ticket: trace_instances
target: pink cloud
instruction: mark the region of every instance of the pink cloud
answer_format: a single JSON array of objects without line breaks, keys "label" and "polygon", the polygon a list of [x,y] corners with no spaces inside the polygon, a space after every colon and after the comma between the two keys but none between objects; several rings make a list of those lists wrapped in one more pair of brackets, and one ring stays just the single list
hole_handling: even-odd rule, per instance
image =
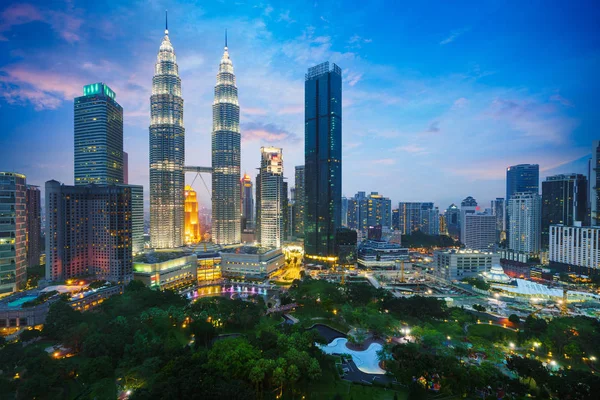
[{"label": "pink cloud", "polygon": [[41,14],[37,8],[29,4],[13,4],[3,11],[1,15],[0,26],[0,41],[4,41],[8,40],[2,33],[9,31],[12,27],[29,23],[35,21],[39,21],[43,19]]},{"label": "pink cloud", "polygon": [[249,122],[251,123],[242,124],[241,132],[242,141],[246,142],[249,141],[261,141],[265,143],[286,141],[295,142],[299,141],[299,137],[295,134],[273,124],[265,124],[257,122]]},{"label": "pink cloud", "polygon": [[83,20],[74,16],[70,13],[55,11],[48,11],[40,9],[30,4],[14,4],[5,9],[0,16],[0,41],[8,41],[7,37],[3,34],[11,30],[12,27],[22,25],[36,21],[41,21],[46,23],[66,41],[70,43],[76,42],[81,39],[79,33]]}]

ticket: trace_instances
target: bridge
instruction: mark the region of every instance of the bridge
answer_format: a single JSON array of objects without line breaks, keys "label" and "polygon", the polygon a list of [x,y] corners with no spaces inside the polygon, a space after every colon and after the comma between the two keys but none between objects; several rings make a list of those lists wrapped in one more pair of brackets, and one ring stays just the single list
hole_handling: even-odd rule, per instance
[{"label": "bridge", "polygon": [[213,170],[212,167],[194,166],[184,166],[184,173],[194,173],[196,174],[191,184],[189,185],[191,186],[193,185],[197,177],[200,177],[205,188],[208,194],[212,201],[212,194],[205,182],[201,174],[205,173],[208,174],[212,174]]}]

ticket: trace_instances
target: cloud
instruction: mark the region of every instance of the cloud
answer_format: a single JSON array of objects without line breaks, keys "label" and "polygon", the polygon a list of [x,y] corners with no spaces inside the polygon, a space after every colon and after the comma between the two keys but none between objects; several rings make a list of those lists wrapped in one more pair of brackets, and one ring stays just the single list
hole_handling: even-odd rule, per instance
[{"label": "cloud", "polygon": [[252,115],[256,115],[263,116],[268,114],[268,112],[266,109],[257,107],[244,107],[241,111],[245,114]]},{"label": "cloud", "polygon": [[286,10],[285,12],[280,13],[277,21],[280,22],[286,22],[288,25],[293,23],[296,22],[296,21],[291,18],[290,15],[290,10]]},{"label": "cloud", "polygon": [[506,123],[511,129],[528,137],[533,137],[544,142],[562,143],[570,136],[577,125],[579,121],[561,115],[553,104],[537,102],[533,100],[517,100],[497,98],[492,103],[487,113],[491,118],[497,121]]},{"label": "cloud", "polygon": [[386,165],[393,165],[397,162],[396,161],[395,159],[387,158],[383,158],[385,159],[381,159],[373,160],[372,162],[373,164]]},{"label": "cloud", "polygon": [[425,133],[439,133],[440,131],[439,124],[441,123],[438,121],[433,121],[425,131]]},{"label": "cloud", "polygon": [[300,140],[299,136],[286,130],[281,127],[271,123],[266,124],[258,122],[251,122],[242,124],[241,128],[241,132],[242,141],[246,142],[253,141],[260,141],[265,144],[268,144],[274,142],[297,142]]},{"label": "cloud", "polygon": [[572,102],[570,100],[563,97],[559,94],[555,94],[550,97],[550,100],[561,104],[566,107],[572,107],[574,106]]},{"label": "cloud", "polygon": [[463,97],[461,97],[454,101],[452,108],[454,110],[461,109],[466,107],[469,105],[469,101],[467,98]]},{"label": "cloud", "polygon": [[72,11],[67,12],[43,10],[29,4],[13,4],[4,10],[0,16],[0,41],[7,41],[8,39],[4,34],[16,26],[22,25],[37,21],[41,21],[49,24],[56,33],[66,41],[70,43],[76,42],[81,39],[79,33],[83,20],[73,15]]},{"label": "cloud", "polygon": [[442,45],[445,45],[450,43],[454,41],[460,36],[465,33],[470,29],[468,28],[462,28],[464,29],[455,30],[451,31],[450,35],[443,40],[438,44]]},{"label": "cloud", "polygon": [[323,16],[320,16],[320,20],[321,20],[326,23],[327,23],[331,22]]},{"label": "cloud", "polygon": [[4,10],[0,15],[0,41],[6,41],[8,40],[3,34],[11,29],[12,27],[29,23],[35,21],[40,21],[44,19],[37,8],[29,4],[13,4]]},{"label": "cloud", "polygon": [[353,71],[349,71],[344,75],[344,79],[348,84],[348,85],[352,87],[356,85],[361,79],[363,75],[362,73],[358,73]]},{"label": "cloud", "polygon": [[363,44],[367,44],[372,42],[372,39],[366,39],[356,34],[352,36],[351,36],[349,40],[347,41],[348,45],[347,48],[357,49],[361,48]]},{"label": "cloud", "polygon": [[415,154],[428,154],[428,153],[427,149],[421,146],[414,144],[409,144],[407,145],[396,147],[397,152],[398,151],[405,152]]}]

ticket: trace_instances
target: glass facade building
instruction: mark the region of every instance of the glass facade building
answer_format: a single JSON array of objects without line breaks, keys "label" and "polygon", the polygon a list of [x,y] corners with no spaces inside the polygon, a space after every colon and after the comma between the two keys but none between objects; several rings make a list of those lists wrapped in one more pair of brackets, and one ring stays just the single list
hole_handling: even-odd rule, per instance
[{"label": "glass facade building", "polygon": [[285,235],[284,230],[284,215],[287,198],[284,194],[287,187],[284,183],[283,176],[283,164],[282,149],[273,147],[261,147],[261,162],[260,171],[256,181],[257,193],[257,199],[261,199],[257,204],[257,238],[262,247],[271,248],[279,248]]},{"label": "glass facade building", "polygon": [[241,227],[242,231],[246,230],[250,230],[254,229],[254,204],[253,185],[250,177],[247,173],[242,178],[240,183],[241,187]]},{"label": "glass facade building", "polygon": [[26,207],[26,175],[10,172],[0,172],[0,296],[8,294],[17,290],[25,284],[27,264],[26,249],[27,212]]},{"label": "glass facade building", "polygon": [[342,70],[334,63],[331,70],[328,61],[308,69],[305,79],[305,218],[304,241],[306,258],[327,261],[335,261],[335,234],[341,224],[342,162]]},{"label": "glass facade building", "polygon": [[95,83],[84,86],[83,91],[84,95],[74,99],[74,179],[75,185],[98,184],[118,184],[123,183],[123,108],[115,101],[116,95],[105,83]]},{"label": "glass facade building", "polygon": [[165,35],[160,46],[156,64],[152,87],[151,106],[151,124],[149,129],[150,139],[150,147],[149,151],[150,161],[150,232],[151,248],[173,248],[182,246],[184,241],[184,197],[185,175],[184,171],[185,159],[185,131],[183,121],[183,100],[181,96],[181,80],[178,73],[178,67],[174,50],[169,38],[167,29]]},{"label": "glass facade building", "polygon": [[600,226],[600,141],[593,141],[592,156],[590,168],[589,197],[591,216],[591,226]]},{"label": "glass facade building", "polygon": [[587,202],[588,196],[587,192],[588,186],[587,178],[581,174],[569,174],[567,175],[561,175],[549,176],[542,183],[542,204],[541,237],[543,249],[548,249],[549,243],[550,225],[558,225],[573,226],[575,221],[584,222],[587,215]]},{"label": "glass facade building", "polygon": [[241,157],[240,153],[241,141],[239,122],[240,110],[238,102],[238,91],[232,63],[226,42],[217,77],[217,83],[214,89],[212,147],[212,239],[217,244],[232,244],[241,242],[240,187],[239,182]]}]

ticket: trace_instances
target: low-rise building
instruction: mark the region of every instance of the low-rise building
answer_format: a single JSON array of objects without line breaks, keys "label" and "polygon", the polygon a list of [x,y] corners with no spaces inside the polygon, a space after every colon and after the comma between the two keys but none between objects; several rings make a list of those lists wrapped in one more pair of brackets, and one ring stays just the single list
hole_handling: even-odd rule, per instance
[{"label": "low-rise building", "polygon": [[224,277],[238,277],[254,279],[263,279],[268,277],[284,265],[284,255],[280,247],[276,249],[251,246],[242,246],[238,247],[221,249],[221,270]]},{"label": "low-rise building", "polygon": [[434,252],[434,259],[433,263],[435,270],[435,274],[440,278],[450,281],[459,280],[470,277],[476,276],[481,273],[490,271],[493,265],[498,265],[500,261],[500,256],[498,253],[486,252],[482,252],[474,250],[440,250]]},{"label": "low-rise building", "polygon": [[358,250],[358,265],[363,268],[372,269],[394,269],[397,260],[409,260],[409,250],[396,243],[392,243],[384,240],[366,240],[361,243]]},{"label": "low-rise building", "polygon": [[187,286],[196,284],[198,267],[196,254],[173,251],[169,252],[163,252],[161,251],[142,254],[135,257],[133,265],[133,272],[134,279],[142,281],[145,285],[154,289],[162,290],[169,289],[178,289]]}]

